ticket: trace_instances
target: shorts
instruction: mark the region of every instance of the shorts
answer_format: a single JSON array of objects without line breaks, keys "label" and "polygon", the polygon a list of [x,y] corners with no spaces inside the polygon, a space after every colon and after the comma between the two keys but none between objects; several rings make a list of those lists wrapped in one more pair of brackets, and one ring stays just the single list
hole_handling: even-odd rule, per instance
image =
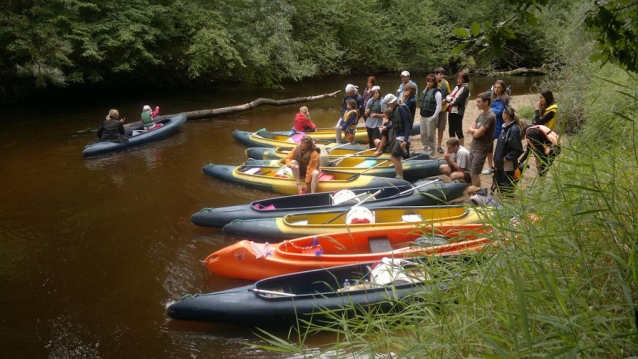
[{"label": "shorts", "polygon": [[437,129],[440,131],[444,131],[446,128],[448,113],[445,111],[441,111],[438,116],[438,118]]},{"label": "shorts", "polygon": [[401,143],[404,141],[397,140],[395,139],[388,149],[389,150],[392,157],[399,158],[407,158],[407,154],[409,154],[409,142],[406,146],[406,152],[403,152],[403,150],[401,147]]},{"label": "shorts", "polygon": [[474,151],[470,151],[470,173],[476,175],[480,175],[482,171],[487,157],[488,151],[480,152]]},{"label": "shorts", "polygon": [[471,176],[469,171],[455,171],[451,173],[462,172],[464,176],[464,180],[468,183],[471,184]]}]

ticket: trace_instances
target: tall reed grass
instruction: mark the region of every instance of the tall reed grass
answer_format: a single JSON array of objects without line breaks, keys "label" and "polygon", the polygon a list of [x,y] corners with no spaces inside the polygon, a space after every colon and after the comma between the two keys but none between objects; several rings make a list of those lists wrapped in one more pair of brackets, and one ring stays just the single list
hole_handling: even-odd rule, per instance
[{"label": "tall reed grass", "polygon": [[[396,310],[389,314],[370,312],[364,315],[349,317],[337,312],[326,322],[305,324],[297,328],[298,334],[283,338],[267,337],[274,349],[294,352],[301,357],[347,357],[456,358],[460,357],[515,358],[541,357],[545,358],[638,357],[638,263],[637,259],[638,227],[638,150],[636,122],[638,118],[638,83],[635,74],[627,74],[616,68],[605,68],[612,76],[606,76],[604,94],[582,106],[589,118],[582,126],[578,135],[571,139],[546,178],[537,178],[530,187],[523,186],[501,211],[487,219],[497,230],[492,236],[493,245],[481,252],[482,260],[472,264],[433,264],[429,267],[435,278],[431,286],[409,300],[395,303]],[[339,340],[319,350],[305,346],[306,336],[319,331],[336,333]],[[441,289],[436,281],[445,281],[446,290]],[[601,96],[607,100],[599,102]]]}]

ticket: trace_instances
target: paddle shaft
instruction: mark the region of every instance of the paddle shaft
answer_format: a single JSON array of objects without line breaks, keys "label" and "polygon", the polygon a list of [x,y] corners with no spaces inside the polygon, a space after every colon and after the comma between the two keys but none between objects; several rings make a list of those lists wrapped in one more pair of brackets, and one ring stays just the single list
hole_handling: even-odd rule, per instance
[{"label": "paddle shaft", "polygon": [[354,153],[343,156],[343,157],[338,159],[334,161],[331,161],[331,163],[337,164],[341,162],[343,160],[352,156],[355,156],[361,153],[366,152],[372,150],[370,149],[367,149]]},{"label": "paddle shaft", "polygon": [[[358,174],[362,174],[379,166],[389,161],[392,161],[389,159],[387,160],[385,160],[371,167],[370,167],[363,171]],[[420,156],[415,156],[413,157],[401,160],[402,163],[406,161],[414,159],[419,157]]]},{"label": "paddle shaft", "polygon": [[269,294],[273,295],[290,297],[294,297],[297,295],[295,294],[282,292],[265,290],[261,289],[256,289],[252,288],[254,289],[249,289],[249,290],[259,294]]}]

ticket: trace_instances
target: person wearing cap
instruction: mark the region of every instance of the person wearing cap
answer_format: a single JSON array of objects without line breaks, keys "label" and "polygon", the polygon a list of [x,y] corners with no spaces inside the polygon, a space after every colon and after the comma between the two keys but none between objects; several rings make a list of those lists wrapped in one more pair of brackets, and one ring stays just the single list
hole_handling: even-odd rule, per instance
[{"label": "person wearing cap", "polygon": [[[410,112],[408,108],[405,104],[399,103],[397,97],[391,94],[387,94],[384,98],[384,101],[388,109],[392,110],[390,117],[391,125],[390,124],[391,130],[388,139],[390,143],[389,147],[391,158],[395,168],[396,174],[396,178],[403,178],[402,162],[402,158],[407,158],[409,151],[409,140],[412,122],[410,116]],[[387,128],[383,125],[380,129],[383,131]]]},{"label": "person wearing cap", "polygon": [[143,107],[143,111],[141,114],[141,121],[144,127],[144,130],[150,130],[156,128],[156,124],[153,123],[154,118],[158,115],[159,111],[159,107],[157,105],[155,109],[155,110],[151,112],[151,108],[148,104]]},{"label": "person wearing cap", "polygon": [[345,89],[346,93],[342,101],[341,113],[341,117],[338,122],[336,126],[336,143],[341,143],[341,128],[343,124],[344,119],[343,117],[347,110],[347,101],[352,99],[356,102],[358,111],[359,117],[363,116],[364,111],[364,107],[363,98],[358,92],[358,87],[352,84],[348,84]]},{"label": "person wearing cap", "polygon": [[[321,173],[319,165],[320,150],[315,144],[313,140],[310,136],[304,136],[299,143],[289,154],[285,160],[286,165],[291,168],[298,188],[299,194],[306,194],[309,188],[311,193],[315,193]],[[303,178],[304,184],[300,183]]]},{"label": "person wearing cap", "polygon": [[417,102],[418,87],[415,82],[410,79],[410,73],[407,71],[403,71],[400,75],[401,79],[401,83],[399,87],[396,92],[400,103],[403,103],[404,93],[404,85],[408,83],[412,83],[415,87],[415,91],[413,95],[413,97],[416,104],[416,100]]},{"label": "person wearing cap", "polygon": [[386,107],[381,97],[381,91],[379,86],[373,86],[371,90],[372,95],[366,105],[366,109],[364,114],[369,143],[370,148],[375,148],[375,139],[381,139],[381,134],[379,128],[382,124],[384,116],[383,113],[385,111]]}]

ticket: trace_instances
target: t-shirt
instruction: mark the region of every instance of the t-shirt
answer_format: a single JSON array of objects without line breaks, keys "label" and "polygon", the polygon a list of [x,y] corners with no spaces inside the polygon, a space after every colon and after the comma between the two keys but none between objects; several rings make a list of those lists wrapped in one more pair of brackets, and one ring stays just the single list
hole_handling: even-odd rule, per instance
[{"label": "t-shirt", "polygon": [[451,161],[456,162],[459,166],[460,167],[466,170],[469,170],[469,160],[470,154],[468,150],[464,147],[463,146],[459,146],[458,152],[451,154],[450,153],[450,157]]},{"label": "t-shirt", "polygon": [[481,113],[476,120],[476,124],[475,128],[479,129],[484,126],[487,130],[481,137],[477,138],[473,138],[471,145],[471,150],[478,152],[487,152],[492,144],[496,121],[496,117],[493,111],[490,109],[489,111]]}]

